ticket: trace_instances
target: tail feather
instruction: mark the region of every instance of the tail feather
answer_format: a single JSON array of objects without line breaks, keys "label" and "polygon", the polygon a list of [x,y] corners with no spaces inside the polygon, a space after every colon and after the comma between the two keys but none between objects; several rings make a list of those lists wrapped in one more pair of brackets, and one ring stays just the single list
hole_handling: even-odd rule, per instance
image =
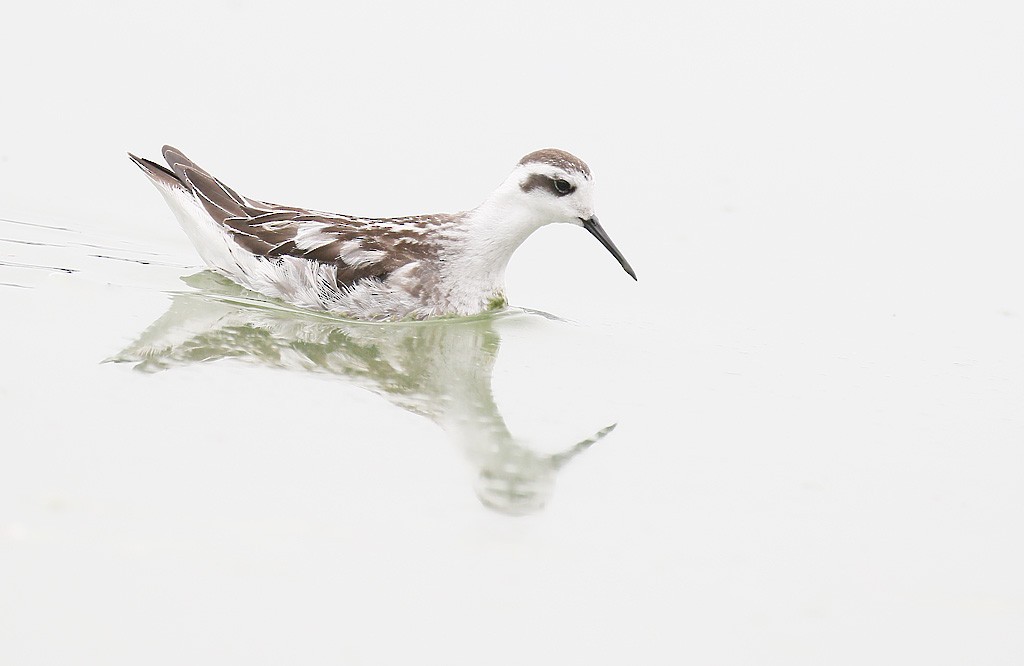
[{"label": "tail feather", "polygon": [[219,209],[233,211],[233,214],[238,214],[235,210],[248,204],[247,200],[187,157],[183,152],[169,145],[165,145],[162,149],[162,154],[174,173],[183,184],[196,186],[205,199],[211,200]]},{"label": "tail feather", "polygon": [[210,266],[230,275],[239,268],[232,256],[232,245],[228,241],[224,222],[241,210],[215,179],[174,149],[167,147],[163,153],[168,157],[169,169],[146,159],[128,153],[133,162],[140,167],[164,198],[202,258]]},{"label": "tail feather", "polygon": [[230,217],[247,217],[247,213],[238,202],[219,181],[199,167],[175,165],[175,170],[181,168],[182,180],[191,191],[197,195],[200,202],[212,217],[221,222]]},{"label": "tail feather", "polygon": [[227,219],[234,217],[248,217],[250,202],[197,165],[180,151],[171,146],[163,146],[162,153],[170,168],[165,167],[147,159],[141,158],[129,153],[130,159],[145,172],[152,181],[164,190],[171,189],[183,190],[191,196],[205,209],[212,219],[222,223]]},{"label": "tail feather", "polygon": [[171,170],[183,183],[185,180],[184,168],[189,168],[200,169],[200,167],[187,157],[179,150],[169,145],[162,146],[162,155],[170,167]]},{"label": "tail feather", "polygon": [[169,187],[184,188],[185,186],[181,179],[171,171],[161,165],[147,159],[128,153],[129,158],[152,180],[156,183]]}]

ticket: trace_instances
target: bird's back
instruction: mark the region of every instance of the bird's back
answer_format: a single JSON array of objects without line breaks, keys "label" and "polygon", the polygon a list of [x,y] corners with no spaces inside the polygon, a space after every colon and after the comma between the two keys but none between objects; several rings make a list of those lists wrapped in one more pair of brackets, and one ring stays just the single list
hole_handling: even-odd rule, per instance
[{"label": "bird's back", "polygon": [[435,215],[394,218],[369,218],[329,213],[259,201],[241,195],[169,145],[162,149],[169,168],[135,156],[130,156],[161,191],[204,260],[213,268],[249,289],[305,307],[330,310],[362,318],[400,318],[439,315],[432,290],[436,290],[437,234],[457,223],[461,215]]}]

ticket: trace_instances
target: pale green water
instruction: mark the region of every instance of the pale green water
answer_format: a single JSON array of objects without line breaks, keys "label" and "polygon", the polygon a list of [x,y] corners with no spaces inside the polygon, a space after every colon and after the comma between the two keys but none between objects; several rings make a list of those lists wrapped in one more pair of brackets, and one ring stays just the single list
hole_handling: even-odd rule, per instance
[{"label": "pale green water", "polygon": [[[244,386],[247,374],[237,364],[332,377],[336,381],[373,392],[401,410],[430,420],[443,431],[473,470],[475,492],[484,506],[503,514],[520,515],[542,510],[552,495],[558,470],[614,429],[615,423],[574,423],[580,436],[561,443],[546,442],[548,450],[538,450],[510,431],[492,394],[492,375],[501,350],[502,330],[528,330],[536,345],[546,345],[557,328],[572,335],[578,326],[549,315],[512,308],[480,316],[421,322],[378,324],[340,319],[329,314],[303,310],[254,294],[209,271],[187,272],[180,277],[182,290],[170,290],[168,310],[137,332],[131,344],[103,359],[149,374],[223,362],[204,371],[236,377]],[[1,266],[5,271],[4,287],[39,291],[36,301],[53,292],[46,276],[66,276],[77,284],[86,281],[90,306],[117,310],[130,304],[118,302],[124,292],[94,288],[114,261],[134,266],[122,272],[130,283],[144,284],[153,265],[172,266],[157,253],[107,244],[79,230],[10,220],[2,222],[7,236],[0,241],[16,249]],[[260,432],[260,422],[266,413],[282,419],[281,406],[259,396],[242,394],[245,412],[221,414],[222,426],[237,425],[239,439]],[[296,436],[323,429],[323,422],[340,418],[337,435],[343,435],[347,405],[341,400],[330,413],[303,408],[302,395],[296,395],[285,419]],[[388,422],[393,409],[377,401],[364,416],[367,424]],[[118,373],[101,372],[102,382],[119,382]],[[89,325],[106,328],[113,322],[90,317]],[[152,304],[165,300],[156,291],[148,293]],[[63,310],[58,294],[54,299],[55,312]],[[534,392],[527,377],[521,390]],[[561,415],[572,422],[572,413]]]},{"label": "pale green water", "polygon": [[[112,239],[94,228],[1,222],[5,370],[0,392],[5,412],[5,465],[0,473],[4,570],[18,572],[2,605],[8,653],[24,657],[53,626],[67,640],[44,651],[57,660],[67,644],[128,660],[161,644],[168,655],[235,654],[225,636],[247,636],[243,655],[269,644],[282,656],[311,623],[328,623],[302,653],[315,660],[341,625],[346,649],[369,661],[407,659],[405,646],[379,647],[392,627],[410,628],[422,650],[446,651],[439,623],[462,621],[478,636],[461,643],[466,658],[514,626],[554,638],[565,627],[579,637],[610,617],[633,638],[657,647],[681,620],[726,635],[737,620],[761,640],[801,627],[822,650],[851,626],[872,625],[886,607],[923,614],[913,627],[955,622],[962,635],[995,637],[1009,631],[1021,612],[1017,555],[1020,366],[1019,319],[998,313],[931,338],[926,314],[906,323],[868,307],[856,341],[838,308],[793,318],[780,329],[777,309],[736,298],[692,302],[683,326],[611,318],[589,325],[517,308],[470,319],[400,324],[348,322],[266,301],[223,280],[149,241]],[[597,642],[625,659],[632,648],[608,636]],[[108,623],[133,629],[135,640],[115,642]],[[186,627],[194,643],[183,649],[170,622]],[[982,328],[989,345],[956,348]],[[276,637],[250,637],[253,627],[273,628]]]},{"label": "pale green water", "polygon": [[[532,325],[558,326],[552,318],[519,310],[468,318],[416,323],[375,324],[342,321],[259,299],[225,279],[207,271],[184,278],[197,291],[175,294],[169,310],[146,329],[136,341],[109,360],[134,364],[136,370],[151,372],[226,359],[305,373],[326,373],[380,395],[401,409],[428,418],[442,428],[474,468],[478,476],[476,489],[482,504],[503,513],[518,515],[542,509],[553,491],[556,474],[562,466],[615,428],[613,423],[555,453],[536,452],[509,431],[491,392],[492,372],[501,347],[501,323],[529,319]],[[296,415],[298,429],[312,425]],[[320,415],[311,412],[306,418],[311,422]]]}]

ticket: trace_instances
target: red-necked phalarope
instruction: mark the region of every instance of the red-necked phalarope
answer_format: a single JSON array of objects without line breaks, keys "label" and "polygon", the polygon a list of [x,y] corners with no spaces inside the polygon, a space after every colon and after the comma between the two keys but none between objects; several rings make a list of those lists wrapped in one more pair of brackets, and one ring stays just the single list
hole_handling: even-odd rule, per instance
[{"label": "red-necked phalarope", "polygon": [[598,222],[593,210],[591,172],[584,162],[563,150],[543,149],[526,155],[502,184],[478,207],[467,212],[380,219],[329,213],[267,203],[241,196],[169,145],[162,152],[171,169],[129,154],[160,191],[206,264],[246,288],[306,308],[321,309],[356,318],[384,320],[419,319],[442,315],[470,315],[505,305],[504,274],[512,253],[533,231],[551,222],[580,225],[594,235],[635,280],[635,273]]}]

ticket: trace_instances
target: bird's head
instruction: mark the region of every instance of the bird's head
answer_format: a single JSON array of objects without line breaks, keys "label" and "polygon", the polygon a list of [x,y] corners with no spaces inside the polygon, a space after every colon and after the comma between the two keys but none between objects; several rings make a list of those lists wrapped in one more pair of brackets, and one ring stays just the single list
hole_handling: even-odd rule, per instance
[{"label": "bird's head", "polygon": [[622,266],[629,275],[636,279],[635,273],[599,223],[595,213],[593,199],[593,181],[589,167],[582,160],[567,152],[556,149],[543,149],[530,153],[522,158],[506,182],[507,189],[520,205],[527,207],[540,225],[554,223],[566,223],[581,226],[597,238]]}]

